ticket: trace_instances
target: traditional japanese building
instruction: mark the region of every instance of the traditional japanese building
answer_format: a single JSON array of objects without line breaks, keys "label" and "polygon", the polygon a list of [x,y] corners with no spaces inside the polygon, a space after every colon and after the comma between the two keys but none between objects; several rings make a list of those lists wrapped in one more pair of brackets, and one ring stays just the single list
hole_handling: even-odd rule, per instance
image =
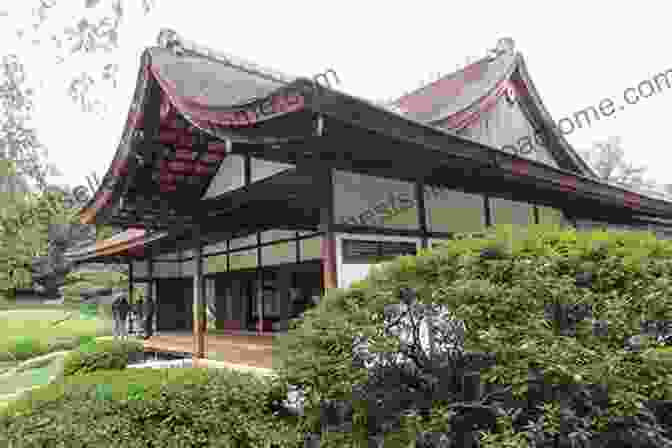
[{"label": "traditional japanese building", "polygon": [[203,353],[202,333],[197,331],[204,316],[191,305],[209,303],[219,328],[236,330],[283,331],[290,319],[318,300],[325,289],[346,286],[365,276],[371,265],[463,233],[480,232],[492,224],[554,223],[582,228],[598,225],[645,228],[664,236],[672,229],[672,203],[600,181],[557,130],[531,80],[522,55],[514,50],[512,41],[504,38],[488,56],[403,97],[388,108],[331,89],[307,78],[293,77],[185,41],[172,32],[162,32],[159,45],[143,52],[135,93],[121,141],[100,189],[81,212],[81,223],[106,223],[126,229],[108,241],[71,251],[68,256],[77,262],[130,263],[133,284],[148,283],[157,304],[156,330],[196,329],[196,353]]}]

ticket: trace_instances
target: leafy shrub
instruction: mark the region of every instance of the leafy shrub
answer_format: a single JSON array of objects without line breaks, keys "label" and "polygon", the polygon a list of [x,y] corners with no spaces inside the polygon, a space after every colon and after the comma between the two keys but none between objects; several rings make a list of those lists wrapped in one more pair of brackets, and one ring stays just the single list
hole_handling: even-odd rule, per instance
[{"label": "leafy shrub", "polygon": [[129,359],[134,352],[139,352],[143,350],[143,344],[137,341],[96,341],[91,338],[84,343],[76,350],[71,353],[66,357],[64,367],[64,376],[79,375],[93,372],[97,370],[121,369],[125,369],[129,362]]},{"label": "leafy shrub", "polygon": [[[506,226],[495,228],[484,237],[449,241],[437,250],[423,251],[416,257],[406,256],[371,272],[368,278],[348,290],[332,290],[319,304],[294,323],[288,335],[281,337],[274,358],[282,361],[278,367],[282,380],[300,387],[305,395],[303,427],[307,432],[324,432],[324,402],[335,401],[351,403],[351,430],[332,442],[331,432],[323,442],[328,446],[350,446],[380,434],[403,445],[415,433],[446,433],[479,408],[495,419],[495,427],[479,428],[484,446],[527,446],[533,440],[539,447],[546,443],[591,441],[602,447],[610,437],[639,438],[656,447],[672,442],[672,426],[661,426],[662,414],[653,412],[672,401],[672,364],[648,355],[661,344],[653,338],[640,337],[635,345],[631,338],[642,332],[642,321],[668,321],[672,319],[672,243],[641,232],[580,232],[531,226],[525,234]],[[420,356],[416,348],[387,331],[390,306],[398,305],[404,287],[416,290],[419,304],[448,308],[454,320],[466,323],[463,344],[464,353],[479,353],[494,357],[494,365],[481,369],[486,402],[465,403],[448,392],[443,399],[429,399],[429,407],[422,405],[421,395],[428,390],[423,384],[441,384],[441,371],[455,377],[455,367],[434,368],[442,360],[426,359],[408,371],[408,363],[374,369],[356,361],[355,350],[365,340],[368,352],[389,358]],[[374,421],[386,412],[370,408],[373,402],[402,411],[390,429]],[[381,387],[370,387],[380,375],[387,376]],[[397,403],[398,399],[417,394],[405,404]],[[370,393],[358,396],[357,389]]]},{"label": "leafy shrub", "polygon": [[273,441],[277,447],[298,447],[300,441],[292,421],[278,418],[273,415],[270,405],[275,396],[272,381],[230,371],[189,368],[185,369],[131,369],[120,371],[99,371],[92,374],[65,378],[64,383],[47,386],[30,393],[30,397],[10,406],[0,418],[0,444],[19,443],[23,448],[57,446],[59,441],[67,441],[68,447],[119,446],[133,448],[177,446],[192,447],[264,447]]}]

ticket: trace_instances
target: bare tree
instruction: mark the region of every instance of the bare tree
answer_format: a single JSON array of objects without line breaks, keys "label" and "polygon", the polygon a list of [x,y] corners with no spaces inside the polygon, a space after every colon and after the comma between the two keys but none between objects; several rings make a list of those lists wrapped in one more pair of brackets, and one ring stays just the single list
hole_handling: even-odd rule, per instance
[{"label": "bare tree", "polygon": [[596,172],[601,179],[613,183],[619,184],[637,189],[656,188],[656,182],[649,179],[644,179],[644,175],[647,171],[647,167],[643,166],[636,167],[634,164],[625,160],[625,152],[622,146],[620,137],[612,137],[604,141],[596,142],[590,150],[579,151],[581,155],[584,159]]}]

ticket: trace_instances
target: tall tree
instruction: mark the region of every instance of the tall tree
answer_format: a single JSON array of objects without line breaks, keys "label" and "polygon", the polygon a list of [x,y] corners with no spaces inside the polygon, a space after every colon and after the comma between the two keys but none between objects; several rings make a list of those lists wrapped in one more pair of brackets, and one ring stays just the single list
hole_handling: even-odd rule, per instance
[{"label": "tall tree", "polygon": [[[74,217],[74,213],[66,208],[62,197],[52,193],[13,191],[0,191],[0,293],[6,293],[16,288],[29,286],[31,279],[31,266],[34,258],[47,252],[48,244],[48,232],[50,224],[71,221]],[[12,161],[2,160],[0,164],[0,176],[16,176],[16,170]]]},{"label": "tall tree", "polygon": [[29,123],[31,113],[33,109],[33,90],[27,86],[25,68],[15,55],[5,55],[0,60],[0,159],[14,162],[15,170],[5,176],[2,188],[7,191],[28,191],[27,179],[33,180],[39,187],[46,187],[46,176],[49,172],[49,167],[44,161],[46,155],[43,147],[37,137],[37,132]]},{"label": "tall tree", "polygon": [[[96,63],[99,59],[87,57],[103,51],[106,55],[105,62],[98,67],[89,65],[85,72],[72,70],[73,76],[64,88],[64,92],[85,111],[93,111],[103,103],[95,98],[95,86],[98,81],[109,82],[116,88],[116,77],[119,67],[114,61],[114,51],[118,49],[120,31],[126,17],[127,5],[132,16],[145,15],[154,8],[154,0],[131,1],[127,0],[84,0],[72,1],[42,0],[29,0],[25,2],[16,2],[0,11],[0,24],[4,29],[14,27],[20,42],[40,47],[53,57],[53,64],[64,64],[70,61],[81,62],[82,58]],[[46,149],[38,139],[37,132],[30,124],[33,107],[34,86],[29,85],[26,73],[30,70],[20,56],[14,53],[0,54],[0,159],[15,161],[16,171],[13,178],[0,183],[0,189],[25,189],[25,180],[31,180],[41,191],[47,187],[46,178],[57,173],[56,168],[46,162]]]}]

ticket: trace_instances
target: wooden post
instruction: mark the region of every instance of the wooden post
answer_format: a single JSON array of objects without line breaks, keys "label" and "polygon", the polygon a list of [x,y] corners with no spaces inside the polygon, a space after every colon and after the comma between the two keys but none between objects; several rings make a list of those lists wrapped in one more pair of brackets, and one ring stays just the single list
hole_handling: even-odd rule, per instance
[{"label": "wooden post", "polygon": [[257,257],[256,284],[255,293],[257,301],[257,333],[261,335],[263,332],[263,325],[264,315],[263,311],[264,291],[264,276],[261,243],[261,234],[257,231]]},{"label": "wooden post", "polygon": [[197,365],[198,359],[205,358],[205,337],[204,333],[205,311],[205,306],[203,286],[203,274],[202,251],[202,246],[200,238],[200,230],[197,226],[195,230],[195,238],[194,238],[196,254],[195,258],[196,262],[194,281],[193,323],[194,341],[193,355],[194,365]]},{"label": "wooden post", "polygon": [[156,313],[156,302],[155,302],[153,285],[154,281],[153,274],[153,264],[151,249],[147,260],[148,268],[148,277],[147,298],[146,296],[147,303],[144,304],[144,310],[143,314],[145,337],[151,336],[154,329],[154,316]]},{"label": "wooden post", "polygon": [[128,265],[128,281],[129,295],[129,299],[130,303],[133,303],[133,298],[134,276],[133,267],[133,263],[129,258]]},{"label": "wooden post", "polygon": [[[135,310],[134,303],[134,280],[133,263],[131,259],[128,259],[128,273],[129,303]],[[133,323],[135,314],[133,313],[129,313],[129,317],[128,321],[129,329],[128,333],[130,335],[134,333]]]},{"label": "wooden post", "polygon": [[321,210],[321,226],[324,233],[322,239],[322,262],[324,286],[325,291],[338,287],[337,270],[336,239],[333,229],[335,221],[334,202],[333,169],[326,169],[324,178],[325,180],[324,190],[325,202]]},{"label": "wooden post", "polygon": [[425,193],[425,186],[423,182],[418,181],[414,183],[416,202],[417,206],[417,210],[420,228],[422,233],[421,242],[421,247],[425,250],[428,246],[428,229],[426,207],[424,191]]},{"label": "wooden post", "polygon": [[263,319],[264,321],[263,308],[264,293],[263,286],[263,272],[258,271],[256,282],[257,286],[255,293],[257,300],[257,331],[260,336],[263,332]]},{"label": "wooden post", "polygon": [[291,277],[291,270],[280,268],[278,272],[278,279],[277,290],[280,295],[280,331],[287,331],[289,327],[289,315],[290,299]]}]

